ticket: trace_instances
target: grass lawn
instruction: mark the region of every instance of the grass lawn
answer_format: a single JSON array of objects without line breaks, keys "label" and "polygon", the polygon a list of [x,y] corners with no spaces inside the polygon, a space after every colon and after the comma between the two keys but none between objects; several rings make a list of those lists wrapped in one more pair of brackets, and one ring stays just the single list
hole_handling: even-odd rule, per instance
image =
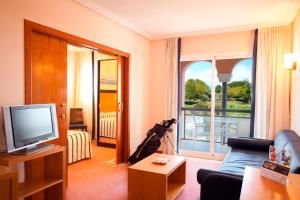
[{"label": "grass lawn", "polygon": [[[227,109],[245,110],[250,111],[251,108],[251,104],[248,104],[240,101],[232,100],[228,100],[227,103]],[[211,108],[211,102],[209,101],[201,102],[203,101],[186,101],[184,107],[187,108],[207,108],[207,109]],[[250,117],[250,113],[245,113],[231,112],[227,112],[227,116],[230,117]],[[215,107],[217,108],[221,108],[221,101],[219,101],[217,100]],[[216,115],[219,115],[219,113],[216,113]]]}]

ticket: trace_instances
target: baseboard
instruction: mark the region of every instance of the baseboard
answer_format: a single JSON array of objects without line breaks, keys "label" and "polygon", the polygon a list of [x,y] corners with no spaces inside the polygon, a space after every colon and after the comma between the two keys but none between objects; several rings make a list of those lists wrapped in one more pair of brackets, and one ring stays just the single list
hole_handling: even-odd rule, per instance
[{"label": "baseboard", "polygon": [[114,148],[116,148],[116,144],[107,143],[101,142],[97,142],[97,146],[105,147],[110,148],[116,149]]}]

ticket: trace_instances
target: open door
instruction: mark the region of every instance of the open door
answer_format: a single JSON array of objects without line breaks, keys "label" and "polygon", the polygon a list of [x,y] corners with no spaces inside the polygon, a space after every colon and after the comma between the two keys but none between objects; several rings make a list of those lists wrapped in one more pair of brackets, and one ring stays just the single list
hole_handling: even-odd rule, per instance
[{"label": "open door", "polygon": [[[25,104],[32,104],[55,103],[57,112],[59,131],[59,138],[50,143],[53,143],[67,146],[67,120],[66,116],[67,88],[67,64],[66,60],[67,54],[67,42],[61,39],[33,30],[30,22],[25,21]],[[45,172],[42,166],[46,164],[45,159],[37,159],[30,162],[26,162],[25,167],[25,174],[26,180],[35,180],[44,176]],[[43,199],[43,193],[37,193],[34,197],[34,199]],[[68,178],[63,184],[67,187]],[[68,170],[66,167],[66,178],[68,175]],[[34,173],[30,172],[34,171]]]},{"label": "open door", "polygon": [[55,142],[56,144],[67,145],[67,130],[66,107],[67,98],[66,94],[67,88],[67,76],[66,72],[67,66],[66,59],[67,49],[67,45],[66,41],[34,31],[28,31],[26,39],[26,59],[27,63],[25,65],[25,104],[55,103],[57,112],[59,129],[59,137]]},{"label": "open door", "polygon": [[116,144],[117,136],[116,132],[117,126],[117,114],[118,110],[117,101],[118,103],[117,94],[117,78],[118,74],[117,72],[118,68],[117,63],[117,57],[110,57],[112,58],[102,59],[98,60],[97,93],[97,99],[98,103],[97,110],[97,146],[100,146],[109,148],[116,149]]},{"label": "open door", "polygon": [[129,57],[119,56],[118,57],[118,73],[117,84],[118,90],[117,88],[118,94],[117,93],[118,99],[118,106],[117,119],[118,123],[117,130],[117,153],[116,151],[117,157],[117,163],[124,162],[128,162],[128,161],[130,150],[129,145],[130,147],[129,140],[130,136],[129,135],[129,123],[130,125],[129,118]]},{"label": "open door", "polygon": [[118,121],[117,134],[117,162],[127,162],[129,156],[130,146],[129,141],[130,137],[129,120],[129,72],[130,54],[125,52],[84,39],[61,31],[26,20],[24,28],[25,34],[25,104],[38,103],[56,103],[58,120],[59,125],[60,137],[56,142],[58,144],[67,145],[67,116],[66,118],[67,99],[67,43],[79,46],[87,47],[109,55],[118,56],[118,101],[117,105],[118,109],[117,115]]},{"label": "open door", "polygon": [[120,151],[123,149],[124,150],[125,141],[124,140],[124,92],[125,88],[123,87],[125,86],[124,81],[125,83],[124,76],[124,58],[120,56],[119,55],[117,60],[118,62],[117,66],[118,64],[117,90],[117,100],[118,98],[117,105],[118,110],[117,113],[117,131],[116,136],[117,134],[116,147],[116,155],[117,155],[116,159],[117,163],[119,163],[125,160],[124,152]]}]

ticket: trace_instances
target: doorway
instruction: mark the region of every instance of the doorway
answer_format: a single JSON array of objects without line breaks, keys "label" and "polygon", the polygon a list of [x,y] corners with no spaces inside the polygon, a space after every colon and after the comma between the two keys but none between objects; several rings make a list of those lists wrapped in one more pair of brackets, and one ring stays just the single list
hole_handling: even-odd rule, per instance
[{"label": "doorway", "polygon": [[[123,162],[127,162],[129,155],[129,140],[130,136],[129,129],[129,72],[130,54],[73,35],[39,24],[24,19],[25,58],[25,104],[40,103],[56,103],[59,127],[60,131],[60,136],[56,143],[63,145],[67,145],[67,129],[68,125],[67,116],[67,76],[67,44],[71,44],[78,47],[84,47],[93,51],[116,57],[118,61],[118,104],[122,105],[122,109],[118,109],[117,116],[117,127],[116,133],[117,137],[116,146],[116,159],[117,163]],[[42,91],[43,94],[55,94],[53,95],[41,95],[36,91]],[[92,132],[95,131],[95,126],[92,126]],[[56,99],[51,97],[56,96],[60,97]],[[53,73],[56,69],[59,73]],[[59,84],[53,84],[54,81]],[[49,45],[46,41],[50,41]],[[124,134],[120,134],[122,130]],[[47,65],[47,68],[42,67]]]},{"label": "doorway", "polygon": [[[67,119],[69,126],[68,135],[74,134],[74,131],[86,131],[92,140],[91,146],[94,151],[93,156],[101,151],[102,157],[111,161],[116,161],[117,124],[118,100],[118,91],[117,82],[118,68],[117,57],[94,51],[90,49],[67,44],[67,92],[68,96],[67,107],[68,112]],[[74,119],[79,117],[77,116],[81,113],[82,126],[78,126],[78,120]],[[123,134],[123,130],[121,130],[121,135]],[[102,149],[104,148],[111,148],[109,149]]]},{"label": "doorway", "polygon": [[181,91],[178,91],[181,95],[180,123],[179,139],[179,153],[186,155],[214,159],[222,159],[229,150],[226,143],[229,137],[251,137],[250,127],[253,126],[251,118],[251,103],[253,83],[252,62],[252,58],[233,58],[219,59],[213,58],[209,59],[192,61],[183,61],[180,63],[181,81]]}]

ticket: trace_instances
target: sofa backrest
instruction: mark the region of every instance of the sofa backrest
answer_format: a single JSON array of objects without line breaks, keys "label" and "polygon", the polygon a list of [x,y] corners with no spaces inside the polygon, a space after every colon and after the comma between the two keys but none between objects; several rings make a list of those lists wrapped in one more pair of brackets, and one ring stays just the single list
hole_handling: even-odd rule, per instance
[{"label": "sofa backrest", "polygon": [[292,130],[281,130],[277,135],[275,139],[274,138],[274,143],[275,147],[276,147],[281,150],[282,149],[283,149],[286,144],[293,141],[299,141],[300,143],[300,137]]},{"label": "sofa backrest", "polygon": [[300,174],[300,138],[294,131],[290,130],[281,130],[277,135],[274,141],[274,143],[275,147],[279,150],[285,149],[289,151],[290,152],[292,157],[291,161],[290,170],[293,174],[294,173]]},{"label": "sofa backrest", "polygon": [[300,174],[300,142],[296,142],[292,141],[294,142],[290,142],[283,148],[290,152],[292,157],[291,161],[290,170],[293,174],[294,173]]}]

